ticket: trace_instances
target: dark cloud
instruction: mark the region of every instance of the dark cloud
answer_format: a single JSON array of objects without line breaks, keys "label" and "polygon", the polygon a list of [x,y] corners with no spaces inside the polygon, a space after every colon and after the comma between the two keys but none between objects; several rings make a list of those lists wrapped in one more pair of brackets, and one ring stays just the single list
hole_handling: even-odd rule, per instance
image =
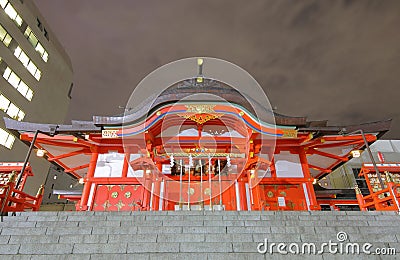
[{"label": "dark cloud", "polygon": [[122,112],[117,106],[124,105],[136,84],[151,71],[168,62],[185,57],[198,56],[212,56],[230,61],[244,68],[258,80],[266,92],[273,106],[277,106],[278,112],[290,115],[305,115],[314,120],[328,119],[333,124],[352,124],[393,118],[393,128],[385,138],[400,138],[400,91],[399,86],[400,64],[400,2],[396,0],[390,1],[253,1],[174,1],[130,1],[34,0],[72,59],[75,85],[68,119],[90,119],[92,115],[112,115]]}]

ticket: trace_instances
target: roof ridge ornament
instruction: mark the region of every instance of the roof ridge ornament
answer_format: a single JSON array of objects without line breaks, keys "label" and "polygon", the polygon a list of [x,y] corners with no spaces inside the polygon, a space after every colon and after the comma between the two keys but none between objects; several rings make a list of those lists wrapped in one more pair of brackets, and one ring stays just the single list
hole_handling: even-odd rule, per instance
[{"label": "roof ridge ornament", "polygon": [[197,82],[196,86],[199,86],[197,85],[203,83],[204,79],[203,74],[203,62],[204,62],[202,58],[198,58],[197,60],[198,70],[198,75],[196,79],[196,84]]}]

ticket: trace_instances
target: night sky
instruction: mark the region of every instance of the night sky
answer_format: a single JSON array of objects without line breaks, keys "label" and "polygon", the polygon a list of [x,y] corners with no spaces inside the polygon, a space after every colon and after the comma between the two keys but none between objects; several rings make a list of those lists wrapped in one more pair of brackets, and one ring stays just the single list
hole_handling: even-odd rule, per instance
[{"label": "night sky", "polygon": [[197,56],[208,56],[223,59],[237,64],[252,74],[264,89],[271,103],[279,113],[295,116],[306,116],[311,120],[329,120],[331,125],[355,124],[393,118],[391,131],[384,137],[400,139],[400,1],[351,1],[270,1],[260,0],[192,1],[184,0],[178,1],[86,0],[34,0],[36,4],[71,58],[74,72],[74,87],[67,122],[72,119],[91,120],[92,115],[114,115],[124,112],[119,106],[124,106],[137,83],[149,73],[160,66],[181,58]]}]

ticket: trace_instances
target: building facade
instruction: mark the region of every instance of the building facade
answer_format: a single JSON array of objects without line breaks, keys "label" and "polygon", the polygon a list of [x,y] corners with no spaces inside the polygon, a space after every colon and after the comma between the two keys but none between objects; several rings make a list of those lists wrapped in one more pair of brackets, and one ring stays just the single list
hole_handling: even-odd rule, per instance
[{"label": "building facade", "polygon": [[[335,200],[338,191],[321,188],[318,182],[351,157],[352,151],[358,151],[367,143],[371,144],[389,129],[390,121],[348,126],[327,126],[325,122],[308,121],[305,117],[294,117],[274,114],[276,124],[272,125],[257,118],[242,94],[230,86],[217,80],[206,78],[189,78],[174,84],[166,89],[157,98],[150,97],[143,102],[148,106],[129,111],[123,116],[95,116],[92,121],[73,121],[71,125],[59,125],[56,129],[50,124],[27,123],[8,119],[6,123],[7,128],[19,131],[22,139],[28,143],[34,142],[36,147],[46,152],[47,159],[55,163],[76,180],[74,189],[58,190],[60,198],[76,202],[76,210],[110,211],[169,210],[320,210],[327,205],[342,203]],[[212,94],[220,98],[216,102],[196,97],[203,93]],[[52,136],[42,134],[34,138],[36,129],[49,134],[53,132]],[[355,196],[346,204],[357,205]],[[193,100],[186,99],[195,96]],[[84,190],[77,190],[79,186]]]},{"label": "building facade", "polygon": [[[52,31],[32,1],[12,0],[0,0],[0,75],[0,116],[14,119],[20,121],[48,122],[53,123],[62,123],[66,115],[71,97],[73,69],[70,59]],[[15,162],[24,160],[27,152],[27,147],[19,139],[18,133],[7,130],[2,119],[0,122],[0,162]],[[46,160],[32,156],[30,160],[35,176],[28,179],[25,191],[29,193],[35,193],[40,185],[44,183],[48,170],[49,164]]]}]

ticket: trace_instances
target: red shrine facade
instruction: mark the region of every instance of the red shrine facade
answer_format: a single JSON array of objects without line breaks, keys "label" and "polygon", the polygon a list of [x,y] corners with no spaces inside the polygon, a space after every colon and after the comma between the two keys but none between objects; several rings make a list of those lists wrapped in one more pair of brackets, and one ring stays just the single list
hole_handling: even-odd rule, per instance
[{"label": "red shrine facade", "polygon": [[[58,165],[83,185],[82,194],[60,194],[60,198],[76,201],[76,210],[82,211],[193,210],[320,210],[322,205],[333,206],[338,203],[359,204],[356,198],[345,201],[336,201],[334,193],[326,192],[319,194],[320,187],[317,182],[351,157],[351,152],[365,147],[365,142],[372,143],[388,130],[390,122],[380,122],[354,126],[335,127],[327,125],[325,121],[308,121],[303,117],[290,117],[274,113],[275,124],[268,123],[257,117],[234,89],[214,80],[203,79],[207,84],[201,87],[192,85],[197,79],[187,79],[183,88],[181,81],[170,87],[153,101],[148,113],[144,113],[139,109],[118,117],[94,117],[92,121],[73,121],[71,125],[51,125],[20,122],[9,119],[5,120],[8,128],[19,131],[22,140],[29,143],[33,141],[36,148],[45,151],[47,160]],[[183,100],[184,97],[194,93],[212,93],[221,97],[225,101]]]},{"label": "red shrine facade", "polygon": [[[360,196],[345,200],[336,200],[336,191],[329,191],[318,185],[318,181],[349,159],[352,152],[372,143],[389,129],[390,121],[348,126],[328,126],[326,121],[309,121],[304,117],[293,117],[277,114],[253,94],[253,98],[224,82],[203,76],[203,59],[198,59],[199,72],[197,77],[184,79],[167,85],[157,96],[150,96],[138,105],[126,109],[125,115],[109,117],[95,116],[92,121],[72,121],[72,125],[55,125],[21,122],[5,118],[6,127],[19,132],[22,140],[32,144],[46,156],[47,160],[58,165],[83,185],[82,193],[60,192],[60,198],[76,201],[76,211],[127,211],[146,210],[150,211],[181,210],[320,210],[322,205],[334,207],[338,204],[358,205]],[[253,79],[233,65],[227,65],[230,70],[222,69],[227,63],[209,59],[210,68],[217,64],[220,71],[229,71],[227,79],[237,77],[236,85],[245,84],[244,90],[258,86]],[[191,59],[170,65],[179,73],[190,66]],[[151,89],[155,81],[149,78],[147,88]]]}]

